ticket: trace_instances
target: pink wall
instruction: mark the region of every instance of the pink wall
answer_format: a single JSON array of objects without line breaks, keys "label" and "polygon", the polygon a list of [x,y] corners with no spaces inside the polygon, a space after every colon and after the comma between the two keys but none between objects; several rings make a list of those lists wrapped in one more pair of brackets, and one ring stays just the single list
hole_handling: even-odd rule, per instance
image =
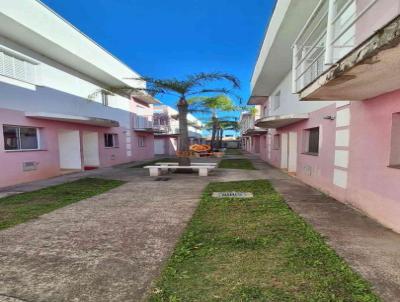
[{"label": "pink wall", "polygon": [[350,135],[351,139],[350,148],[349,183],[347,198],[350,203],[366,212],[371,216],[400,233],[400,169],[388,168],[390,155],[391,143],[392,114],[400,111],[400,90],[389,93],[361,102],[351,102],[351,122]]},{"label": "pink wall", "polygon": [[[357,45],[365,40],[375,33],[378,30],[400,14],[400,1],[396,0],[379,0],[356,22],[356,43]],[[356,9],[358,14],[366,8],[371,1],[372,0],[356,0]]]},{"label": "pink wall", "polygon": [[[60,174],[59,150],[58,141],[58,132],[62,130],[79,130],[81,139],[81,155],[82,153],[82,131],[93,131],[99,133],[99,158],[101,167],[105,167],[132,161],[137,160],[152,158],[154,148],[153,133],[145,133],[139,134],[146,136],[146,142],[145,147],[138,147],[137,140],[138,133],[133,132],[131,144],[132,154],[131,158],[127,156],[127,147],[126,132],[131,130],[119,127],[110,128],[63,122],[26,118],[23,112],[19,111],[0,109],[0,119],[1,123],[0,140],[0,161],[2,168],[0,175],[0,187],[10,186],[16,184],[55,176]],[[32,151],[4,151],[4,141],[2,128],[3,124],[25,126],[29,126],[41,128],[40,133],[42,150]],[[104,144],[104,133],[118,133],[119,147],[115,148],[106,148]],[[22,169],[22,163],[29,161],[38,162],[37,170],[24,172]]]},{"label": "pink wall", "polygon": [[[348,203],[364,212],[384,225],[400,233],[400,169],[388,167],[390,159],[391,139],[392,135],[400,135],[400,133],[392,133],[392,115],[400,112],[400,90],[368,100],[362,101],[355,101],[346,107],[338,108],[334,105],[330,105],[317,111],[312,112],[309,119],[284,128],[268,130],[273,144],[272,136],[277,133],[281,135],[293,131],[297,133],[298,148],[296,177],[308,184],[326,193],[343,202]],[[342,127],[337,128],[334,120],[325,119],[324,117],[329,115],[336,116],[337,110],[350,107],[350,142],[349,147],[335,146],[336,130],[344,129]],[[349,163],[348,168],[344,169],[348,174],[347,189],[334,184],[334,169],[343,169],[335,166],[335,150],[349,150]],[[320,126],[320,148],[318,156],[303,154],[304,148],[304,129]],[[265,151],[261,151],[261,158],[280,168],[280,150],[272,150],[268,158],[268,143]],[[394,149],[400,151],[399,147]]]}]

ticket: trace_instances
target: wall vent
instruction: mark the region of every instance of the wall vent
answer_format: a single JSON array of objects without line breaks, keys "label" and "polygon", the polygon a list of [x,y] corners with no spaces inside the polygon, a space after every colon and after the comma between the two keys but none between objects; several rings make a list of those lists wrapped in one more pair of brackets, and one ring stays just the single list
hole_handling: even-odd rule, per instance
[{"label": "wall vent", "polygon": [[23,171],[32,171],[37,170],[37,167],[39,163],[37,162],[32,161],[30,162],[23,162]]}]

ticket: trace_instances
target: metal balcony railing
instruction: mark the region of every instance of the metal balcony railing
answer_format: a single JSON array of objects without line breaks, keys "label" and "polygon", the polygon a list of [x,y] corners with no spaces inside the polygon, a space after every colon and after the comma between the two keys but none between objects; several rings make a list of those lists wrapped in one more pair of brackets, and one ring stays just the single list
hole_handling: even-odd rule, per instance
[{"label": "metal balcony railing", "polygon": [[298,93],[320,76],[325,71],[332,65],[336,63],[362,42],[360,30],[356,25],[363,22],[362,17],[378,2],[383,0],[321,0],[316,7],[300,32],[293,45],[293,53],[292,72],[293,80],[292,89],[294,93]]},{"label": "metal balcony railing", "polygon": [[133,118],[133,128],[137,130],[148,130],[153,129],[154,124],[153,121],[153,116],[151,115],[135,115]]}]

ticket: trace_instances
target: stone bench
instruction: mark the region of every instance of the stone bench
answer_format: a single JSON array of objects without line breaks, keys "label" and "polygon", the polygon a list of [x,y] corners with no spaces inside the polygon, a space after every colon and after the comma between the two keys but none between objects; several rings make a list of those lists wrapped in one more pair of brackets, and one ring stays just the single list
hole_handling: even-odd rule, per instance
[{"label": "stone bench", "polygon": [[145,166],[144,168],[150,169],[149,170],[150,176],[159,176],[161,173],[161,171],[175,170],[184,169],[189,169],[198,170],[199,176],[208,176],[208,171],[217,167],[214,165],[202,165],[180,166],[176,165],[176,166],[167,165],[163,166],[159,165],[157,166]]},{"label": "stone bench", "polygon": [[[180,164],[177,162],[158,162],[154,164],[156,165],[165,166],[177,166]],[[201,163],[191,162],[191,165],[194,166],[215,166],[218,164],[216,163]]]}]

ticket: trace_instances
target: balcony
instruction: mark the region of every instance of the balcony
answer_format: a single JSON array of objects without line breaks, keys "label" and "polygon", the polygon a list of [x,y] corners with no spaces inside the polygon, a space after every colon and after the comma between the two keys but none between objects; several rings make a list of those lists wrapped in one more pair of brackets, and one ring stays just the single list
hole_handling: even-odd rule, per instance
[{"label": "balcony", "polygon": [[162,135],[178,135],[179,131],[178,127],[172,127],[169,118],[166,114],[154,113],[154,115],[135,115],[133,118],[133,128],[135,131],[146,132],[151,132],[155,134]]},{"label": "balcony", "polygon": [[[380,81],[376,73],[383,68],[383,64],[393,61],[394,53],[398,54],[398,50],[387,57],[374,58],[378,53],[391,45],[398,35],[397,26],[389,23],[399,14],[400,9],[398,0],[321,0],[314,10],[293,44],[293,63],[292,67],[293,79],[293,93],[299,93],[301,99],[310,100],[335,100],[339,99],[354,100],[368,98],[386,92],[388,85],[376,85],[376,80]],[[369,83],[374,83],[376,88],[367,87]],[[387,75],[383,77],[389,79],[394,77]],[[371,65],[371,58],[375,66]]]},{"label": "balcony", "polygon": [[154,120],[153,115],[134,115],[133,120],[133,129],[136,131],[151,132],[155,132],[158,130],[157,129],[154,125]]}]

